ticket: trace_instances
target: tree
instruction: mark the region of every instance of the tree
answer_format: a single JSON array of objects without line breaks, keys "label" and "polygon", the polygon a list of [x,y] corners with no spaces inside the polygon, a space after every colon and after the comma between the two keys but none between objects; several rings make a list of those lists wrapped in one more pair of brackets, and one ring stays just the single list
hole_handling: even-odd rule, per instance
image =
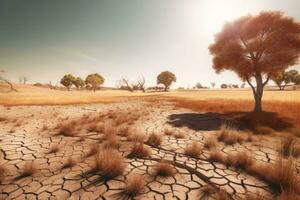
[{"label": "tree", "polygon": [[[10,91],[14,91],[17,92],[17,91],[14,87],[12,83],[0,75],[0,82],[3,82],[9,85],[10,87]],[[0,70],[0,74],[2,73],[6,73],[5,72],[4,70]]]},{"label": "tree", "polygon": [[211,82],[211,87],[214,88],[216,84],[214,83],[216,82]]},{"label": "tree", "polygon": [[85,82],[79,77],[78,77],[74,79],[72,83],[73,83],[73,84],[77,89],[81,88],[85,86]]},{"label": "tree", "polygon": [[121,78],[123,79],[119,80],[119,88],[122,89],[127,90],[131,92],[135,91],[134,90],[134,85],[129,83],[129,80],[125,78]]},{"label": "tree", "polygon": [[145,88],[145,84],[146,82],[144,77],[141,77],[137,82],[138,89],[142,90],[145,94],[146,91]]},{"label": "tree", "polygon": [[240,86],[240,88],[245,88],[246,83],[242,83]]},{"label": "tree", "polygon": [[295,85],[299,85],[300,83],[300,74],[298,74],[295,78],[295,82],[294,80]]},{"label": "tree", "polygon": [[163,71],[165,72],[161,72],[157,77],[157,84],[163,84],[165,88],[164,87],[164,91],[167,91],[171,85],[173,83],[171,82],[176,82],[176,78],[175,74],[172,74],[174,73],[167,71]]},{"label": "tree", "polygon": [[300,54],[300,24],[295,22],[293,18],[283,16],[282,12],[262,12],[258,15],[254,16],[250,15],[240,18],[233,22],[225,24],[221,32],[216,35],[214,43],[209,48],[210,52],[213,56],[213,67],[218,74],[224,70],[230,70],[236,73],[242,80],[247,82],[252,88],[255,104],[253,111],[258,112],[262,111],[262,107],[261,102],[263,94],[263,88],[268,82],[272,74],[296,64]]},{"label": "tree", "polygon": [[291,70],[287,72],[287,78],[289,82],[290,83],[294,83],[295,85],[295,81],[298,74],[298,71],[296,70]]},{"label": "tree", "polygon": [[95,93],[95,91],[96,89],[100,87],[100,84],[101,86],[104,82],[105,81],[103,77],[97,73],[93,74],[91,74],[86,77],[85,82],[85,83],[87,86],[92,88]]},{"label": "tree", "polygon": [[221,84],[220,88],[221,87],[223,89],[228,87],[227,84]]},{"label": "tree", "polygon": [[287,71],[281,70],[271,76],[271,80],[273,80],[277,86],[278,86],[280,90],[284,90],[287,84],[292,83],[294,83],[295,85],[296,78],[298,74],[298,71],[294,70]]},{"label": "tree", "polygon": [[75,79],[75,78],[74,76],[70,74],[67,74],[61,79],[60,83],[64,86],[65,86],[69,91],[71,87]]},{"label": "tree", "polygon": [[20,76],[19,79],[19,83],[22,84],[26,84],[28,80],[28,78],[24,76]]},{"label": "tree", "polygon": [[198,89],[203,88],[202,84],[199,82],[194,86]]}]

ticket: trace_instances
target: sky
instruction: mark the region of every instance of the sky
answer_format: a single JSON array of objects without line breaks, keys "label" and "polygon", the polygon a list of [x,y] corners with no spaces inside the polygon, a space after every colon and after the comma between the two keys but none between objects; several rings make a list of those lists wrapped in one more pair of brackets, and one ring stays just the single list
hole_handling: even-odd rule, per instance
[{"label": "sky", "polygon": [[[172,87],[193,87],[198,81],[204,85],[209,86],[211,82],[222,83],[241,83],[238,77],[232,72],[215,73],[212,67],[212,57],[209,53],[208,47],[214,40],[214,35],[221,30],[224,23],[245,15],[258,13],[263,10],[280,10],[300,22],[300,0],[294,0],[142,0],[5,0],[0,0],[0,69],[5,71],[4,76],[12,81],[17,82],[20,76],[26,76],[31,83],[39,82],[44,83],[51,81],[58,84],[61,77],[68,73],[84,78],[91,73],[100,73],[105,79],[104,86],[115,86],[119,79],[124,78],[134,81],[143,76],[145,77],[147,86],[156,86],[156,76],[162,71],[169,70],[177,76],[177,83]],[[300,69],[298,65],[295,69]]]}]

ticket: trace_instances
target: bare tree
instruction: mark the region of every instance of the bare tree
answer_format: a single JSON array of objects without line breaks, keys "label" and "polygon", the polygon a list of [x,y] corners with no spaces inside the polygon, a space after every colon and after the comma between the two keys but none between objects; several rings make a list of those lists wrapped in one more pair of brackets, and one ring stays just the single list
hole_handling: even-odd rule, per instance
[{"label": "bare tree", "polygon": [[[0,82],[3,82],[9,85],[10,87],[10,91],[14,91],[17,92],[17,91],[14,87],[12,83],[0,75]],[[5,71],[4,70],[0,70],[0,73],[5,73]]]},{"label": "bare tree", "polygon": [[25,76],[20,76],[19,79],[19,83],[22,84],[26,84],[28,80],[29,79]]},{"label": "bare tree", "polygon": [[144,77],[141,77],[137,82],[137,84],[138,88],[144,92],[145,93],[146,92],[145,87],[145,82],[146,82]]},{"label": "bare tree", "polygon": [[132,84],[130,84],[128,79],[124,78],[122,78],[119,82],[119,86],[121,89],[125,89],[131,92],[135,91],[133,89],[133,88]]}]

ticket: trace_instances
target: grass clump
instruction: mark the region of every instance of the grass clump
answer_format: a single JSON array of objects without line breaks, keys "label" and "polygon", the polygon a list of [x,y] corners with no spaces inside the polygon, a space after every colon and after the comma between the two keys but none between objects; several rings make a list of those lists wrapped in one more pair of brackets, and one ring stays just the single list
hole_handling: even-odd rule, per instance
[{"label": "grass clump", "polygon": [[96,155],[95,156],[95,164],[93,170],[96,171],[100,171],[104,179],[108,180],[116,177],[123,174],[124,171],[126,167],[126,165],[123,158],[122,157],[116,150],[112,149],[103,149]]},{"label": "grass clump", "polygon": [[155,165],[154,166],[154,175],[160,177],[171,177],[175,175],[176,171],[174,167],[175,166],[173,166],[169,163],[165,161],[162,161],[160,162]]},{"label": "grass clump", "polygon": [[192,143],[187,145],[184,150],[184,154],[193,158],[194,158],[198,159],[199,158],[202,151],[202,148],[200,144],[196,142],[194,142]]},{"label": "grass clump", "polygon": [[160,145],[161,145],[162,141],[161,136],[157,134],[153,133],[152,132],[148,138],[147,143],[148,144],[152,146],[157,147]]},{"label": "grass clump", "polygon": [[142,158],[149,157],[150,153],[150,151],[143,143],[139,142],[136,142],[134,143],[129,155],[127,156],[130,158]]}]

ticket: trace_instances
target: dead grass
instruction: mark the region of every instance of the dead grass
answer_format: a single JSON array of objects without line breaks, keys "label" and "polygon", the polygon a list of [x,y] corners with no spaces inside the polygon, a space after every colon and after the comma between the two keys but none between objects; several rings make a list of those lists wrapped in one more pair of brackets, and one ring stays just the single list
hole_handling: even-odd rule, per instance
[{"label": "dead grass", "polygon": [[160,145],[161,145],[162,141],[162,139],[160,135],[153,133],[152,132],[148,138],[147,143],[148,144],[152,146],[157,147]]},{"label": "dead grass", "polygon": [[198,159],[199,158],[202,151],[202,148],[200,144],[196,142],[194,142],[192,143],[187,145],[184,150],[184,154],[193,158],[194,158]]},{"label": "dead grass", "polygon": [[89,150],[86,155],[86,157],[89,157],[95,155],[99,153],[99,145],[97,144],[92,144]]},{"label": "dead grass", "polygon": [[162,161],[154,165],[154,176],[163,177],[170,177],[175,175],[176,171],[174,167],[175,166],[173,166],[167,162],[166,161]]},{"label": "dead grass", "polygon": [[224,124],[221,127],[221,128],[218,133],[218,140],[223,142],[228,145],[232,145],[236,143],[241,143],[247,139],[245,134],[244,136],[243,133],[237,130],[231,126]]},{"label": "dead grass", "polygon": [[207,199],[212,195],[216,193],[215,187],[214,189],[211,185],[204,185],[204,186],[200,188],[199,200],[200,199]]},{"label": "dead grass", "polygon": [[77,135],[76,131],[74,129],[74,124],[72,123],[68,123],[59,125],[60,126],[59,129],[60,129],[58,134],[68,137],[72,137]]},{"label": "dead grass", "polygon": [[176,139],[181,139],[185,138],[185,134],[182,132],[177,132],[179,133],[175,133],[174,136]]},{"label": "dead grass", "polygon": [[168,136],[170,136],[174,134],[172,130],[167,128],[164,130],[164,134]]},{"label": "dead grass", "polygon": [[93,170],[98,171],[100,171],[104,179],[108,180],[123,174],[124,171],[126,167],[126,165],[123,158],[122,157],[119,152],[113,149],[104,149],[100,151],[99,154],[95,155],[95,164],[93,168]]},{"label": "dead grass", "polygon": [[215,136],[210,136],[206,138],[204,142],[204,147],[208,149],[215,149],[217,146],[217,140]]},{"label": "dead grass", "polygon": [[150,153],[150,151],[143,143],[139,142],[135,142],[133,145],[131,150],[128,156],[128,157],[133,158],[133,157],[138,158],[142,158],[149,157]]},{"label": "dead grass", "polygon": [[66,164],[65,162],[64,165],[62,167],[63,169],[70,168],[76,165],[77,161],[78,160],[76,160],[71,157],[69,157],[67,161],[66,160]]},{"label": "dead grass", "polygon": [[255,162],[250,153],[246,151],[242,151],[237,153],[232,153],[228,155],[226,161],[227,165],[234,167],[238,169],[246,170],[251,167],[254,163]]},{"label": "dead grass", "polygon": [[226,154],[216,149],[211,149],[209,153],[209,160],[213,162],[219,162],[225,164],[227,163],[227,159]]},{"label": "dead grass", "polygon": [[127,135],[127,140],[133,142],[139,142],[143,143],[145,139],[145,135],[136,131],[134,131],[134,132]]},{"label": "dead grass", "polygon": [[228,194],[225,190],[220,189],[217,193],[216,196],[216,200],[231,200],[231,199]]},{"label": "dead grass", "polygon": [[27,162],[25,163],[24,163],[21,169],[22,171],[19,177],[19,178],[31,176],[33,175],[37,172],[37,168],[35,164],[33,163],[35,162]]},{"label": "dead grass", "polygon": [[[215,99],[211,99],[199,100],[193,96],[189,99],[185,98],[173,97],[168,99],[176,104],[174,106],[188,108],[200,112],[210,112],[219,113],[225,118],[229,118],[237,123],[239,123],[248,128],[256,130],[256,132],[267,133],[271,132],[275,130],[281,130],[285,128],[291,127],[292,125],[299,128],[300,120],[300,102],[294,101],[285,101],[285,99],[275,101],[273,100],[263,101],[263,109],[266,111],[272,113],[249,113],[253,108],[253,101],[246,99],[241,100],[233,99],[228,96],[223,98]],[[261,126],[268,127],[270,130],[263,130],[263,132],[261,128],[256,129]],[[236,114],[236,118],[232,118],[232,114]],[[238,97],[242,99],[242,95]],[[272,114],[276,112],[276,115]],[[282,95],[283,97],[286,95]]]},{"label": "dead grass", "polygon": [[119,126],[117,130],[117,134],[124,137],[127,137],[129,133],[129,127],[126,125],[122,125],[120,126]]},{"label": "dead grass", "polygon": [[279,149],[280,154],[284,157],[294,156],[295,157],[299,157],[300,155],[300,145],[297,145],[296,142],[297,139],[296,138],[291,136],[286,136],[288,137],[282,138],[282,140]]},{"label": "dead grass", "polygon": [[145,184],[143,176],[142,176],[138,174],[132,174],[128,176],[126,180],[126,185],[123,190],[120,196],[121,196],[125,197],[121,199],[135,199],[133,198],[139,195],[145,191]]},{"label": "dead grass", "polygon": [[297,173],[295,161],[291,158],[287,159],[287,160],[280,157],[279,157],[275,163],[276,164],[260,164],[256,163],[254,164],[247,170],[248,172],[257,176],[268,183],[274,190],[291,194],[300,194],[300,178],[298,173]]},{"label": "dead grass", "polygon": [[48,153],[47,151],[48,154],[55,153],[59,151],[59,145],[57,144],[52,144],[49,148]]}]

